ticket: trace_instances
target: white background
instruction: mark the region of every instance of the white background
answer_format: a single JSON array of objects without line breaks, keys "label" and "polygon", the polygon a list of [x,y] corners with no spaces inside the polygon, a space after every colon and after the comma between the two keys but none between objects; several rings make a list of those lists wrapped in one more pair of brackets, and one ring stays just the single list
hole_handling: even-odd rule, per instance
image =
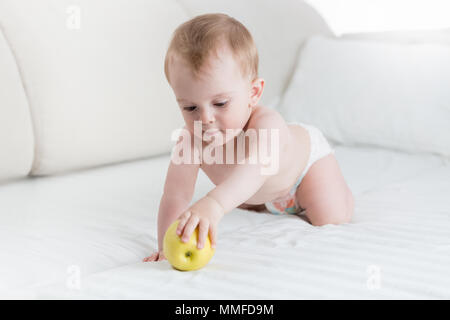
[{"label": "white background", "polygon": [[306,2],[315,7],[324,17],[332,28],[334,32],[339,35],[345,33],[386,31],[391,30],[410,30],[450,28],[450,0],[306,0]]}]

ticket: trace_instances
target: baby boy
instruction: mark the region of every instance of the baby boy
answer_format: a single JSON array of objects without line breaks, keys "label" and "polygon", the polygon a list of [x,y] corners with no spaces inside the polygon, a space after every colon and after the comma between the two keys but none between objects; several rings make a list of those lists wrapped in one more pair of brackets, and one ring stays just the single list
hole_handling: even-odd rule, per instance
[{"label": "baby boy", "polygon": [[[323,135],[316,127],[300,123],[287,123],[277,111],[258,104],[264,88],[264,80],[258,77],[258,53],[251,34],[240,22],[224,14],[204,14],[196,17],[180,25],[175,31],[166,54],[165,75],[175,95],[185,122],[184,133],[177,143],[185,161],[175,161],[175,152],[169,165],[158,215],[158,250],[143,261],[159,261],[163,259],[163,238],[167,228],[179,218],[177,233],[185,243],[198,226],[198,249],[202,248],[208,235],[212,246],[216,246],[218,224],[224,214],[236,208],[280,214],[302,214],[312,225],[337,224],[350,222],[353,212],[353,196],[342,175],[333,151]],[[190,206],[199,169],[203,170],[216,187]],[[262,159],[261,154],[270,154],[269,158]],[[213,156],[215,161],[201,161]]]}]

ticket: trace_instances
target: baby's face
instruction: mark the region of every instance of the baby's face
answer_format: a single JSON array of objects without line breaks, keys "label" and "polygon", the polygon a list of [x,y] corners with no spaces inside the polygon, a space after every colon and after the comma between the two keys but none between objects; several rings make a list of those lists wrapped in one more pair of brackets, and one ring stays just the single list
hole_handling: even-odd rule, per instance
[{"label": "baby's face", "polygon": [[[195,78],[190,68],[182,59],[175,57],[169,68],[170,83],[189,131],[194,135],[194,121],[201,121],[202,130],[219,129],[225,143],[235,137],[247,123],[251,114],[252,108],[255,104],[255,99],[252,100],[252,81],[242,76],[239,64],[235,60],[232,54],[227,48],[219,50],[218,58],[212,57],[204,67],[199,77]],[[234,135],[225,137],[226,129],[233,129]]]}]

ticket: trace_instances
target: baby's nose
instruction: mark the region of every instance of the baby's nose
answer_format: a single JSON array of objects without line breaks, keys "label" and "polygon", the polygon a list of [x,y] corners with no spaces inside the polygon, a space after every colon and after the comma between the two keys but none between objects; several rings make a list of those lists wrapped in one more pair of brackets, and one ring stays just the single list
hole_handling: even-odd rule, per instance
[{"label": "baby's nose", "polygon": [[213,123],[215,120],[213,112],[208,108],[204,108],[201,114],[201,121],[204,123]]}]

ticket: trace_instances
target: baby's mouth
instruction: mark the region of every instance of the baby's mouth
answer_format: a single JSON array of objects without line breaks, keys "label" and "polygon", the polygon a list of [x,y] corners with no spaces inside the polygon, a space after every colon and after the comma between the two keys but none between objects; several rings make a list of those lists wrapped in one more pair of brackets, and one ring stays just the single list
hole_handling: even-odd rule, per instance
[{"label": "baby's mouth", "polygon": [[213,129],[203,130],[202,131],[203,140],[210,140],[212,137],[216,136],[221,133],[221,130],[217,129]]},{"label": "baby's mouth", "polygon": [[220,130],[216,128],[214,129],[212,129],[202,130],[202,134],[209,135],[214,135],[220,132]]}]

